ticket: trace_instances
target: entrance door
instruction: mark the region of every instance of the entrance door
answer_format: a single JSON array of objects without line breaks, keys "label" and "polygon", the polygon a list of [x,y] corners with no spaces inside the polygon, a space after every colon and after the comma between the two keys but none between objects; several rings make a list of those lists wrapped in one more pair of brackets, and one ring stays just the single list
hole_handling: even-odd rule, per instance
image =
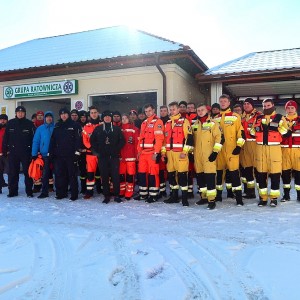
[{"label": "entrance door", "polygon": [[32,115],[33,114],[40,110],[44,112],[48,111],[52,111],[54,114],[54,121],[58,120],[59,116],[59,110],[64,107],[70,109],[71,105],[71,101],[70,98],[65,98],[61,99],[52,99],[38,100],[34,100],[18,101],[17,105],[21,105],[25,107],[26,109],[26,114],[28,119],[30,119]]},{"label": "entrance door", "polygon": [[121,113],[129,113],[129,111],[133,109],[137,111],[142,108],[145,104],[150,103],[156,107],[157,103],[157,92],[146,92],[142,93],[118,94],[95,96],[91,97],[91,104],[97,106],[101,113],[105,110],[115,111],[119,111]]}]

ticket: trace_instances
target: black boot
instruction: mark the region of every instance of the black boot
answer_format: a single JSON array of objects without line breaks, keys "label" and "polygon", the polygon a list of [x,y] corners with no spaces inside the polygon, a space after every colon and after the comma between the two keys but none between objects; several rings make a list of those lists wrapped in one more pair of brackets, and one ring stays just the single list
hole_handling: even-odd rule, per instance
[{"label": "black boot", "polygon": [[199,205],[203,205],[208,203],[208,199],[206,198],[202,198],[201,196],[201,199],[194,204]]},{"label": "black boot", "polygon": [[227,187],[227,198],[231,198],[234,199],[235,197],[231,187],[229,190]]},{"label": "black boot", "polygon": [[104,201],[103,199],[102,203],[107,204],[110,202],[110,197],[109,196],[105,196]]},{"label": "black boot", "polygon": [[186,191],[182,191],[182,205],[185,206],[189,206],[188,197],[188,192]]},{"label": "black boot", "polygon": [[277,199],[271,199],[270,204],[271,207],[276,207],[277,205]]},{"label": "black boot", "polygon": [[217,195],[215,201],[223,202],[222,201],[222,190],[217,190]]},{"label": "black boot", "polygon": [[242,200],[242,191],[240,190],[236,190],[235,193],[235,195],[237,206],[243,206],[244,204]]},{"label": "black boot", "polygon": [[210,210],[211,210],[215,209],[216,205],[215,201],[209,201],[208,204],[207,209]]},{"label": "black boot", "polygon": [[144,201],[147,203],[153,203],[157,201],[157,197],[155,196],[149,196],[149,198]]},{"label": "black boot", "polygon": [[284,188],[284,193],[283,198],[279,201],[283,202],[290,201],[290,188]]},{"label": "black boot", "polygon": [[96,179],[95,183],[96,187],[96,190],[98,194],[101,194],[102,193],[102,189],[101,180],[100,179]]},{"label": "black boot", "polygon": [[300,201],[300,191],[297,191],[297,201]]},{"label": "black boot", "polygon": [[147,200],[148,196],[146,195],[147,196],[142,196],[139,194],[133,198],[134,200],[141,201],[141,200],[144,201],[142,200]]},{"label": "black boot", "polygon": [[247,192],[245,196],[243,197],[246,199],[254,199],[256,198],[255,189],[256,188],[247,188]]},{"label": "black boot", "polygon": [[48,192],[54,192],[54,189],[53,184],[49,184],[48,188]]},{"label": "black boot", "polygon": [[167,204],[177,203],[179,202],[178,195],[178,189],[173,189],[171,195],[168,199],[164,200],[163,202]]},{"label": "black boot", "polygon": [[32,193],[39,193],[41,190],[42,185],[37,185],[35,183],[32,191]]},{"label": "black boot", "polygon": [[39,199],[43,199],[49,197],[49,195],[42,192],[37,198]]}]

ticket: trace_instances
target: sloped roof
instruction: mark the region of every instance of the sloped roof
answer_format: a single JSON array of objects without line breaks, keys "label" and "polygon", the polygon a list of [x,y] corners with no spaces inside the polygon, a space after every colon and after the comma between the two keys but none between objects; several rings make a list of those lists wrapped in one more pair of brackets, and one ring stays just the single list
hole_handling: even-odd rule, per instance
[{"label": "sloped roof", "polygon": [[300,69],[300,48],[294,48],[292,49],[288,49],[268,51],[256,52],[250,53],[246,55],[230,61],[209,69],[201,75],[208,76],[239,73],[243,74],[251,72],[264,71],[281,70]]},{"label": "sloped roof", "polygon": [[129,57],[129,56],[176,52],[185,50],[186,46],[139,30],[131,29],[125,26],[111,27],[64,35],[37,39],[29,41],[0,50],[0,72],[59,65],[95,61],[120,57]]}]

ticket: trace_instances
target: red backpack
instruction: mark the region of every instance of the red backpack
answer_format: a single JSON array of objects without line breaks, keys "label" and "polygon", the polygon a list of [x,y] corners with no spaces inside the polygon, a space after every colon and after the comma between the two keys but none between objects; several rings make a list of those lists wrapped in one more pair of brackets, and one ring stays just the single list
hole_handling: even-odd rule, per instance
[{"label": "red backpack", "polygon": [[29,177],[30,177],[36,181],[42,178],[44,163],[44,162],[41,155],[38,155],[38,158],[34,160],[32,160],[30,164],[28,169],[28,173]]}]

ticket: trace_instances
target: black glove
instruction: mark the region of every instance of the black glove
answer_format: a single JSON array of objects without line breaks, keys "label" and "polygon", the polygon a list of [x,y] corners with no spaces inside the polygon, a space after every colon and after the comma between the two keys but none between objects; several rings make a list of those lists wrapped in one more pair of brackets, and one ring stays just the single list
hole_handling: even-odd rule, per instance
[{"label": "black glove", "polygon": [[32,160],[36,160],[38,157],[39,156],[36,155],[32,156]]},{"label": "black glove", "polygon": [[216,160],[218,153],[216,152],[212,152],[208,158],[208,159],[210,162],[214,162]]},{"label": "black glove", "polygon": [[75,154],[73,160],[74,164],[77,164],[79,160],[80,156],[80,154]]},{"label": "black glove", "polygon": [[161,154],[160,153],[156,155],[156,164],[158,164],[160,162],[161,158]]},{"label": "black glove", "polygon": [[239,155],[241,151],[241,147],[240,146],[236,146],[236,147],[232,152],[233,155]]}]

